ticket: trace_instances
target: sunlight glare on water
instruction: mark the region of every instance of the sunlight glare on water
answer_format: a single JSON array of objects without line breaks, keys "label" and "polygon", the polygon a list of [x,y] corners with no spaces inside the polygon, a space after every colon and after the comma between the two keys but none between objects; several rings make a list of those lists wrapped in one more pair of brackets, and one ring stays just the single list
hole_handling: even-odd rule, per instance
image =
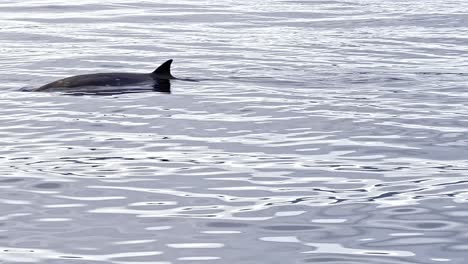
[{"label": "sunlight glare on water", "polygon": [[[161,1],[111,0],[61,1],[5,0],[0,3],[0,47],[2,90],[0,97],[0,207],[0,263],[216,263],[310,263],[351,264],[464,263],[467,255],[468,100],[468,1],[375,1],[371,0],[315,1],[276,0],[258,1]],[[100,72],[128,72],[149,73],[167,59],[174,59],[172,72],[176,77],[196,79],[200,82],[172,81],[172,95],[148,92],[101,96],[73,96],[60,93],[21,92],[21,88],[34,88],[67,76]]]}]

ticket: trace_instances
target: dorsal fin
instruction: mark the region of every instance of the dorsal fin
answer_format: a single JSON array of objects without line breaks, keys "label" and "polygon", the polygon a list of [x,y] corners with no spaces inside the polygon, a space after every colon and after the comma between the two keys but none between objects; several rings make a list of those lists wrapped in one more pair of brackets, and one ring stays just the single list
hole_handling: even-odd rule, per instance
[{"label": "dorsal fin", "polygon": [[171,75],[171,69],[170,71],[171,64],[173,60],[171,59],[169,60],[168,60],[159,66],[159,67],[151,74],[156,75],[157,78],[162,79],[174,79],[176,78]]}]

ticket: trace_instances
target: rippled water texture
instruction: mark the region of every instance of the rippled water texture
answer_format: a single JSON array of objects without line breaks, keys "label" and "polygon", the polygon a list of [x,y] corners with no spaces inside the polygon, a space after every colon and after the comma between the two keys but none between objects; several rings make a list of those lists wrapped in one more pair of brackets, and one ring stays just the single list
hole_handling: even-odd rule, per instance
[{"label": "rippled water texture", "polygon": [[[0,263],[220,263],[265,263],[394,264],[465,263],[468,255],[468,1],[382,1],[366,0],[320,1],[307,0],[195,1],[92,0],[68,1],[1,0],[0,7],[0,137]],[[21,88],[37,87],[65,76],[103,71],[149,72],[172,57],[174,76],[199,79],[200,83],[173,81],[171,95],[149,92],[108,96],[73,96],[56,93],[19,92]]]}]

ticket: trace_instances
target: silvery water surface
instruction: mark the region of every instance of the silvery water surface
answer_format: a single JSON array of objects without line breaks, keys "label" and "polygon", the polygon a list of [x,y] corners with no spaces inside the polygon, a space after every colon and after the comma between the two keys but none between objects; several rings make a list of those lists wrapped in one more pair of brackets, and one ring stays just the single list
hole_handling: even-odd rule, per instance
[{"label": "silvery water surface", "polygon": [[[460,0],[404,1],[350,0],[336,1],[290,0],[212,1],[62,0],[3,0],[0,4],[0,213],[0,263],[152,263],[314,263],[347,264],[466,263],[468,246],[468,2]],[[199,83],[174,81],[172,95],[151,92],[105,96],[20,92],[22,87],[36,87],[62,77],[84,73],[118,71],[149,72],[169,58],[174,58],[173,75],[198,79]]]}]

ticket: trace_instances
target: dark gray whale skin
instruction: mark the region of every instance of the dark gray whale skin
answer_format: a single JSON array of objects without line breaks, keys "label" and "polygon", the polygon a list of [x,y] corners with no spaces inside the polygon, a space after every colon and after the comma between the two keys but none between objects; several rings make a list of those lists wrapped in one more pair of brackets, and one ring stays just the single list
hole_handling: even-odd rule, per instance
[{"label": "dark gray whale skin", "polygon": [[171,92],[170,87],[170,79],[177,79],[171,75],[170,67],[173,60],[171,59],[160,65],[156,70],[151,73],[121,73],[117,72],[113,73],[100,73],[79,75],[65,78],[53,82],[32,90],[37,92],[46,91],[66,91],[79,89],[81,87],[96,87],[96,89],[105,86],[115,86],[117,87],[137,84],[142,83],[151,83],[154,91],[169,93]]}]

